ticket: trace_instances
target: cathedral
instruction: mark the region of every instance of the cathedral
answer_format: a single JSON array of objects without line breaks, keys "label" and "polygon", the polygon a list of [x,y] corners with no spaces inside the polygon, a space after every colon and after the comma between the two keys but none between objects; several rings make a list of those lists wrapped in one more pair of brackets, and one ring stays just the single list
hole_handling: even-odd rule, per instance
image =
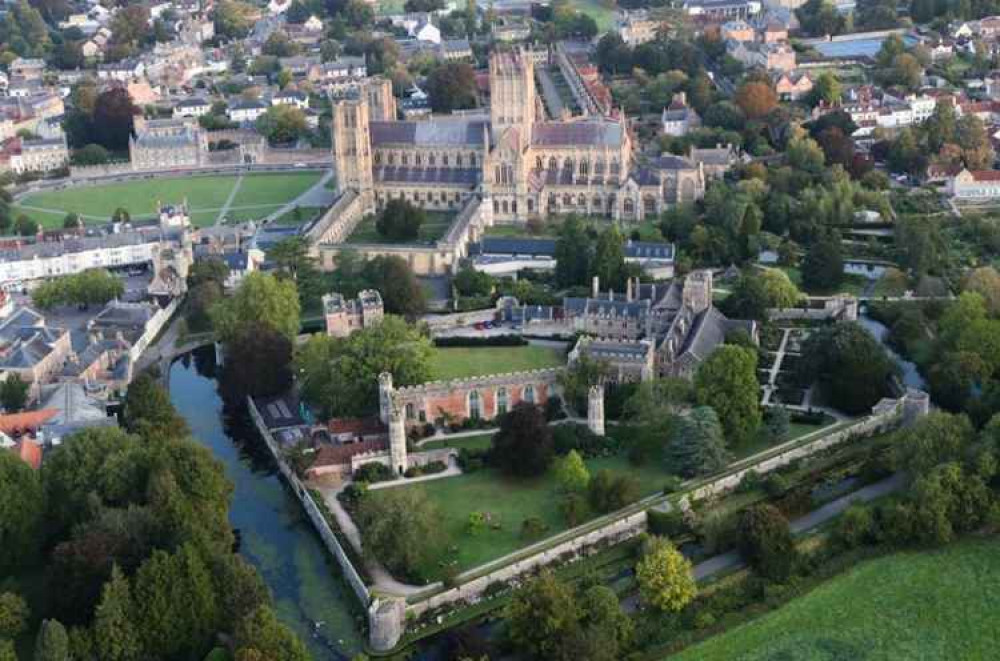
[{"label": "cathedral", "polygon": [[678,156],[662,156],[641,161],[634,158],[632,140],[624,117],[585,117],[562,121],[547,121],[535,87],[534,60],[530,51],[493,52],[489,62],[490,114],[461,114],[420,121],[398,121],[390,81],[374,77],[349,97],[336,100],[333,105],[332,136],[334,170],[339,194],[350,190],[361,196],[368,210],[378,209],[391,199],[403,199],[429,210],[458,210],[473,195],[492,205],[493,219],[500,222],[522,222],[531,217],[573,213],[633,223],[662,212],[669,205],[701,198],[706,187],[703,166]]}]

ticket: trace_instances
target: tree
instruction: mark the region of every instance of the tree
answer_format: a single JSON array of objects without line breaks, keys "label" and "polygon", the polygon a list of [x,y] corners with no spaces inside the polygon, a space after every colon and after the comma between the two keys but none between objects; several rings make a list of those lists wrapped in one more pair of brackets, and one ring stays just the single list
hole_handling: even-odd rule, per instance
[{"label": "tree", "polygon": [[585,492],[590,479],[589,472],[580,454],[575,450],[571,450],[568,454],[554,462],[553,473],[562,491],[569,493]]},{"label": "tree", "polygon": [[69,642],[68,635],[64,626],[56,620],[44,620],[41,625],[34,649],[33,661],[70,661]]},{"label": "tree", "polygon": [[225,343],[231,342],[237,338],[242,328],[251,323],[264,323],[291,340],[297,336],[300,328],[300,307],[295,283],[288,280],[282,280],[272,275],[258,272],[254,272],[245,277],[233,295],[216,304],[211,310],[210,314],[217,337]]},{"label": "tree", "polygon": [[69,213],[64,217],[63,224],[63,228],[72,230],[81,229],[84,224],[79,214],[73,213]]},{"label": "tree", "polygon": [[135,627],[135,606],[132,600],[130,584],[117,565],[112,571],[111,579],[104,585],[101,600],[95,611],[94,628],[95,645],[101,659],[105,661],[137,661],[141,658],[142,650],[140,633]]},{"label": "tree", "polygon": [[278,58],[289,57],[299,54],[299,47],[297,43],[291,40],[285,31],[279,29],[274,31],[269,35],[262,48],[263,54]]},{"label": "tree", "polygon": [[718,305],[729,318],[753,320],[763,322],[768,319],[769,295],[765,287],[764,279],[760,277],[757,271],[749,270],[742,273],[733,287],[729,296]]},{"label": "tree", "polygon": [[464,265],[455,276],[452,283],[458,293],[463,296],[472,296],[483,297],[488,296],[493,292],[494,286],[494,279],[490,274],[479,271],[468,265]]},{"label": "tree", "polygon": [[270,606],[261,606],[238,622],[235,634],[237,659],[258,659],[262,661],[270,659],[280,659],[290,661],[308,661],[311,657],[305,646],[285,624],[281,623]]},{"label": "tree", "polygon": [[125,87],[111,87],[96,96],[93,114],[93,121],[95,142],[111,151],[124,151],[128,149],[129,140],[134,128],[134,116],[140,114],[140,110],[136,106]]},{"label": "tree", "polygon": [[121,207],[117,207],[113,213],[111,217],[111,222],[116,223],[129,223],[131,220],[130,214],[127,209]]},{"label": "tree", "polygon": [[811,36],[837,35],[844,28],[844,19],[830,0],[808,0],[795,11],[796,15],[800,23],[802,31]]},{"label": "tree", "polygon": [[778,509],[771,505],[766,503],[753,505],[745,510],[740,520],[740,535],[739,550],[744,559],[759,573],[767,578],[777,581],[784,581],[791,575],[796,559],[796,551],[787,520]]},{"label": "tree", "polygon": [[288,338],[265,324],[252,323],[243,327],[236,337],[227,345],[220,382],[229,401],[242,403],[247,396],[257,397],[278,395],[288,391],[294,378],[291,370],[293,347]]},{"label": "tree", "polygon": [[401,256],[378,256],[366,262],[362,270],[362,277],[369,287],[380,291],[386,313],[401,315],[412,321],[425,311],[427,303],[427,295],[410,266]]},{"label": "tree", "polygon": [[536,659],[561,659],[564,642],[579,635],[581,612],[580,605],[573,592],[550,571],[543,571],[537,578],[533,579],[514,595],[505,612],[510,638],[518,650]]},{"label": "tree", "polygon": [[256,124],[257,131],[266,137],[271,144],[284,144],[293,143],[307,134],[309,130],[305,113],[298,107],[286,104],[273,105],[262,115],[257,119]]},{"label": "tree", "polygon": [[757,81],[745,82],[736,92],[735,101],[749,119],[753,120],[761,119],[777,107],[777,96],[772,88],[768,83]]},{"label": "tree", "polygon": [[377,497],[370,495],[362,497],[358,510],[358,521],[361,531],[364,548],[380,560],[388,570],[398,576],[418,580],[426,575],[438,558],[442,547],[438,510],[423,492],[414,490],[392,489],[380,492]]},{"label": "tree", "polygon": [[16,373],[9,373],[7,377],[0,385],[0,405],[1,403],[5,412],[12,413],[23,410],[27,404],[30,386],[30,384],[23,379]]},{"label": "tree", "polygon": [[500,430],[492,437],[491,461],[508,474],[525,477],[543,474],[549,467],[554,453],[551,428],[547,424],[541,408],[525,402],[520,402],[507,414],[500,419]]},{"label": "tree", "polygon": [[41,230],[40,224],[26,215],[22,214],[16,218],[14,229],[21,237],[30,237],[38,235]]},{"label": "tree", "polygon": [[919,61],[911,53],[902,53],[894,58],[891,68],[887,74],[887,78],[890,82],[910,90],[916,90],[921,84],[923,73],[923,68]]},{"label": "tree", "polygon": [[730,345],[724,345],[716,349],[698,368],[695,377],[695,390],[698,403],[715,409],[730,444],[737,444],[749,441],[756,432],[761,422],[761,414],[759,404],[759,385],[756,377],[757,357],[755,352],[746,348]]},{"label": "tree", "polygon": [[865,413],[889,392],[889,378],[898,370],[882,345],[862,326],[854,322],[845,322],[822,328],[808,337],[802,348],[803,357],[799,364],[799,375],[803,382],[817,381],[824,389],[830,403],[837,408],[851,414]]},{"label": "tree", "polygon": [[120,297],[124,292],[124,285],[121,279],[114,276],[104,269],[89,269],[79,273],[45,281],[32,291],[32,300],[41,310],[63,305],[75,305],[85,308],[95,305],[103,305],[112,300]]},{"label": "tree", "polygon": [[979,293],[983,298],[990,315],[994,317],[1000,316],[1000,273],[990,265],[973,269],[965,278],[963,285],[963,291]]},{"label": "tree", "polygon": [[653,537],[648,540],[642,556],[635,568],[636,577],[643,600],[659,610],[674,613],[681,611],[696,595],[697,589],[690,561],[681,554],[666,538]]},{"label": "tree", "polygon": [[825,237],[811,245],[802,263],[802,281],[805,288],[810,291],[831,291],[840,285],[843,278],[843,259],[839,240],[834,237]]},{"label": "tree", "polygon": [[588,488],[588,499],[591,506],[595,511],[602,513],[611,512],[623,508],[639,499],[639,482],[632,474],[616,474],[606,469],[602,469],[592,476]]},{"label": "tree", "polygon": [[806,136],[794,137],[788,141],[786,152],[786,158],[789,166],[796,170],[815,175],[821,174],[824,168],[825,160],[825,155],[822,149],[816,141]]},{"label": "tree", "polygon": [[687,478],[710,473],[720,470],[728,463],[729,455],[726,449],[721,423],[714,409],[706,406],[695,407],[687,416],[681,418],[667,448],[667,465],[673,471]]},{"label": "tree", "polygon": [[426,222],[426,213],[408,201],[401,199],[391,199],[386,203],[385,207],[378,215],[375,223],[376,229],[380,236],[393,242],[404,243],[416,240],[419,236],[420,227]]},{"label": "tree", "polygon": [[427,78],[426,89],[432,110],[436,113],[449,113],[457,109],[471,108],[475,106],[476,94],[475,72],[470,64],[463,62],[447,61],[435,67]]},{"label": "tree", "polygon": [[74,165],[79,165],[83,166],[92,165],[101,165],[107,163],[110,158],[110,154],[103,146],[96,144],[88,144],[82,148],[74,151],[71,160]]},{"label": "tree", "polygon": [[693,390],[687,380],[666,378],[643,382],[625,402],[623,420],[628,420],[632,431],[632,444],[629,450],[629,460],[640,464],[651,460],[658,460],[663,456],[664,446],[679,423],[680,416],[693,400]]},{"label": "tree", "polygon": [[127,390],[122,409],[122,423],[127,430],[147,438],[178,438],[186,436],[189,432],[186,420],[181,416],[173,405],[165,388],[147,372],[141,374],[132,381]]},{"label": "tree", "polygon": [[13,642],[9,640],[0,639],[0,661],[18,661]]},{"label": "tree", "polygon": [[766,268],[762,270],[758,276],[763,286],[767,307],[784,308],[791,307],[797,304],[801,297],[801,293],[785,272],[779,269]]},{"label": "tree", "polygon": [[598,238],[590,270],[592,275],[598,277],[601,285],[619,290],[624,288],[627,275],[624,253],[624,240],[616,224],[612,225],[603,231]]},{"label": "tree", "polygon": [[830,105],[836,104],[841,100],[842,90],[839,80],[830,72],[824,72],[818,76],[812,91],[812,96],[815,105],[821,102]]},{"label": "tree", "polygon": [[893,461],[896,467],[915,477],[927,474],[935,466],[963,459],[968,453],[974,438],[974,430],[967,416],[935,411],[922,418],[913,425],[896,433],[892,450]]},{"label": "tree", "polygon": [[387,316],[379,325],[359,330],[346,338],[334,338],[319,334],[313,336],[300,348],[295,357],[295,366],[303,398],[319,410],[323,416],[359,416],[370,415],[378,410],[377,380],[380,373],[386,372],[393,375],[394,385],[403,386],[425,382],[430,376],[429,362],[432,349],[430,341],[417,330],[398,317]]},{"label": "tree", "polygon": [[[31,560],[40,546],[45,509],[44,495],[37,473],[16,455],[5,450],[0,452],[0,574],[7,575],[27,561]],[[2,622],[0,622],[0,638],[2,634]]]},{"label": "tree", "polygon": [[309,8],[304,3],[299,0],[294,0],[285,12],[285,16],[287,24],[299,25],[304,24],[310,18],[311,12]]},{"label": "tree", "polygon": [[590,241],[579,218],[574,215],[569,215],[564,221],[556,243],[555,252],[556,263],[555,272],[556,281],[560,286],[567,287],[588,284],[587,280],[591,272],[591,248]]},{"label": "tree", "polygon": [[[30,611],[26,602],[21,596],[12,592],[2,592],[0,596],[0,639],[14,639],[21,635],[27,627]],[[8,552],[12,550],[17,551],[19,548],[7,546],[3,549]],[[4,487],[7,483],[2,483],[0,488]],[[2,469],[2,463],[0,463],[0,469]]]}]

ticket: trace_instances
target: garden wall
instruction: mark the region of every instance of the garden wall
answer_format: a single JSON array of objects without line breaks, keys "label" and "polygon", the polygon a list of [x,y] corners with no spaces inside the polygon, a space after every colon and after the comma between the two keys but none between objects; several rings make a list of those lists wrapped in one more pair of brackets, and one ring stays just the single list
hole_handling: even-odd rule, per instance
[{"label": "garden wall", "polygon": [[818,321],[830,319],[841,321],[856,321],[858,317],[858,300],[852,296],[838,296],[829,298],[810,298],[810,303],[819,302],[819,306],[781,308],[773,308],[766,310],[770,320],[813,320]]},{"label": "garden wall", "polygon": [[252,399],[248,397],[247,404],[252,419],[260,434],[278,465],[280,471],[301,503],[308,517],[328,550],[341,568],[344,575],[359,601],[366,610],[372,601],[372,596],[330,527],[323,514],[308,491],[282,458],[276,442],[264,422]]}]

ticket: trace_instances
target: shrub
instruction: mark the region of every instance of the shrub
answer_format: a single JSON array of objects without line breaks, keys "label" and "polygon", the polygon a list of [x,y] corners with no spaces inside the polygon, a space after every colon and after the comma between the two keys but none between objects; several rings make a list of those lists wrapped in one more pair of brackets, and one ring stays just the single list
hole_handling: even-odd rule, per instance
[{"label": "shrub", "polygon": [[776,507],[766,504],[756,504],[745,510],[740,521],[740,551],[746,561],[761,575],[774,581],[784,581],[791,575],[796,557],[795,549],[787,520]]},{"label": "shrub", "polygon": [[559,504],[560,510],[568,525],[573,527],[579,524],[586,518],[588,509],[587,502],[580,494],[571,493],[566,495]]},{"label": "shrub", "polygon": [[736,513],[727,513],[719,511],[709,511],[697,524],[698,532],[702,545],[707,553],[714,554],[726,552],[736,547],[739,542],[739,521]]},{"label": "shrub", "polygon": [[784,476],[778,473],[772,473],[765,478],[762,485],[765,494],[770,498],[779,498],[785,495],[790,487],[788,479]]},{"label": "shrub", "polygon": [[487,464],[489,457],[489,449],[477,449],[461,448],[458,453],[457,462],[459,466],[464,472],[469,473],[482,469]]},{"label": "shrub", "polygon": [[756,490],[762,486],[763,478],[756,470],[749,470],[744,474],[735,490],[738,493],[744,493]]},{"label": "shrub", "polygon": [[544,534],[548,530],[548,526],[539,517],[529,517],[524,520],[521,527],[521,537],[527,539],[537,538]]},{"label": "shrub", "polygon": [[639,496],[639,483],[637,478],[628,474],[615,474],[607,470],[601,470],[596,473],[591,480],[588,489],[588,499],[591,506],[595,511],[603,513],[612,512],[638,500]]},{"label": "shrub", "polygon": [[834,542],[844,549],[851,549],[871,541],[874,526],[874,518],[871,511],[867,506],[855,505],[846,510],[835,523],[832,535]]},{"label": "shrub", "polygon": [[665,479],[662,493],[666,495],[678,491],[681,487],[684,481],[679,476],[673,475]]},{"label": "shrub", "polygon": [[554,450],[557,455],[564,455],[575,449],[583,458],[592,458],[616,453],[620,445],[615,439],[599,436],[590,431],[585,425],[573,423],[554,426],[552,429]]},{"label": "shrub", "polygon": [[394,479],[395,476],[391,468],[381,463],[373,462],[364,464],[354,471],[353,477],[356,482],[374,483]]},{"label": "shrub", "polygon": [[677,537],[689,532],[689,528],[685,520],[682,512],[675,508],[667,512],[660,511],[653,509],[647,511],[647,520],[649,532],[654,535],[663,536],[671,538]]}]

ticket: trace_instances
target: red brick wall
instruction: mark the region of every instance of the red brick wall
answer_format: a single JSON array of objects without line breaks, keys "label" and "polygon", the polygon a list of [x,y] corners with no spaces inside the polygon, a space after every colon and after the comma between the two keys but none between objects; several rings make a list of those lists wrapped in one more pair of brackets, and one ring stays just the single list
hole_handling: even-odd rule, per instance
[{"label": "red brick wall", "polygon": [[[433,421],[445,414],[449,415],[457,422],[462,422],[466,418],[468,410],[468,394],[471,388],[461,388],[446,394],[426,396],[423,400],[423,409],[426,413],[428,421]],[[482,416],[488,419],[494,417],[496,410],[496,393],[499,388],[495,386],[477,387],[482,399]],[[508,410],[522,401],[523,385],[506,386],[508,395]],[[544,405],[548,398],[549,385],[541,384],[530,384],[534,387],[536,404]],[[414,424],[418,421],[408,421]]]}]

